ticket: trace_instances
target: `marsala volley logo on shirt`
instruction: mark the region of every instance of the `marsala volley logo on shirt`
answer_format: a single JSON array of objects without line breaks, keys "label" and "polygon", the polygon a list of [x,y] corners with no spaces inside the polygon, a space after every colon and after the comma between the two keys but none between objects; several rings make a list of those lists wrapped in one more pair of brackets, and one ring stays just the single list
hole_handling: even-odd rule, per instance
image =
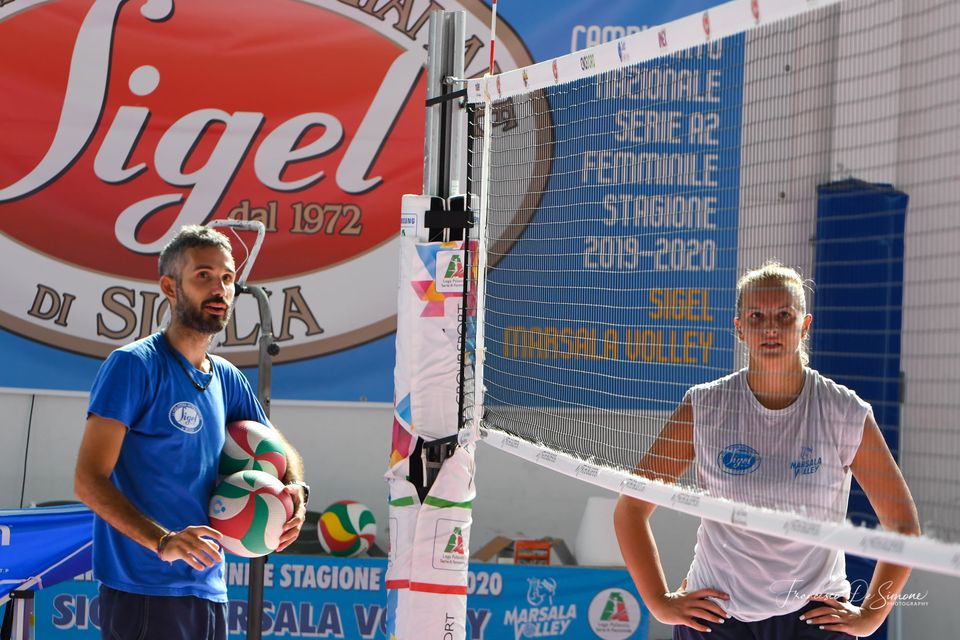
[{"label": "marsala volley logo on shirt", "polygon": [[794,472],[794,477],[802,475],[808,475],[815,474],[820,468],[822,461],[822,457],[816,456],[812,447],[802,446],[800,457],[790,463],[791,468]]},{"label": "marsala volley logo on shirt", "polygon": [[[277,361],[302,360],[370,341],[395,329],[400,196],[421,191],[428,12],[466,10],[467,75],[481,75],[486,68],[490,9],[480,0],[443,0],[426,3],[349,0],[180,1],[64,0],[0,5],[0,60],[17,61],[16,72],[0,74],[0,121],[8,124],[0,141],[0,272],[19,274],[0,285],[0,327],[65,350],[101,357],[120,345],[151,334],[166,311],[156,283],[157,253],[181,226],[223,218],[262,221],[267,235],[250,279],[269,288],[274,330],[282,347]],[[252,296],[241,296],[219,350],[243,367],[257,362],[258,310]],[[504,23],[498,30],[498,65],[506,70],[532,62],[518,36]],[[549,146],[549,127],[542,127],[537,144]],[[528,179],[548,172],[530,166]],[[234,239],[238,264],[245,256]]]}]

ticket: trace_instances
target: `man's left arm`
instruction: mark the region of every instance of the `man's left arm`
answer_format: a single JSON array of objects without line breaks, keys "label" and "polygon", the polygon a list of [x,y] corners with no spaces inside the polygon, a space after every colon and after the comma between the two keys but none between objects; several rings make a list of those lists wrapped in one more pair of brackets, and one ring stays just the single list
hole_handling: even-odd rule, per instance
[{"label": "man's left arm", "polygon": [[285,485],[285,491],[292,496],[294,507],[293,516],[285,523],[277,551],[282,551],[298,538],[302,527],[305,522],[309,493],[309,489],[304,481],[303,464],[301,455],[277,429],[276,434],[282,442],[287,459],[286,472],[282,480]]},{"label": "man's left arm", "polygon": [[306,517],[306,508],[309,497],[309,489],[304,480],[302,457],[299,453],[268,418],[256,395],[245,376],[236,368],[229,366],[225,370],[234,374],[233,378],[227,377],[236,382],[231,388],[228,413],[228,423],[236,419],[250,419],[273,427],[284,448],[287,461],[285,476],[281,479],[285,486],[285,490],[292,498],[294,506],[292,517],[285,523],[277,551],[282,551],[298,538]]}]

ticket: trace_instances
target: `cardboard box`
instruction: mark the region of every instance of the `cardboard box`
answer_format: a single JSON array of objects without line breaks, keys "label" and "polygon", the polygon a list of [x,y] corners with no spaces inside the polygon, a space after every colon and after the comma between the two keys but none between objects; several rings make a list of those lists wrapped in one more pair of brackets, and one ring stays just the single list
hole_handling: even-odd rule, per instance
[{"label": "cardboard box", "polygon": [[478,550],[471,552],[471,560],[481,562],[512,564],[540,564],[563,565],[576,565],[576,561],[566,544],[563,540],[549,537],[535,540],[529,539],[516,539],[504,536],[496,536]]}]

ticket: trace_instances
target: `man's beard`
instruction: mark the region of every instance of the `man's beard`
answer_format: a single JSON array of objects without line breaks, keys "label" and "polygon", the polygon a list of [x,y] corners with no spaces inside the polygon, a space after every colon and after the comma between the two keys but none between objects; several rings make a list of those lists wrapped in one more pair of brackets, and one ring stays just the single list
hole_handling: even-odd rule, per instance
[{"label": "man's beard", "polygon": [[206,299],[197,307],[193,307],[178,281],[177,286],[177,300],[174,312],[177,319],[182,326],[204,334],[215,335],[224,329],[230,320],[233,306],[228,305],[225,313],[221,316],[204,314],[203,307],[206,303],[214,302],[226,304],[226,300],[220,296]]}]

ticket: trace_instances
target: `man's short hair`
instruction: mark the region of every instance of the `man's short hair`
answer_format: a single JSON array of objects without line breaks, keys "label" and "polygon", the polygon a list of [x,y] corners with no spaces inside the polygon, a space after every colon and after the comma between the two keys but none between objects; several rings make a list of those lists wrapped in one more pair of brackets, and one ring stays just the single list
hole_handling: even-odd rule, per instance
[{"label": "man's short hair", "polygon": [[179,280],[185,251],[194,248],[200,248],[217,247],[232,255],[232,246],[227,236],[213,229],[199,225],[189,225],[183,227],[166,245],[160,253],[158,266],[160,276],[169,276]]}]

